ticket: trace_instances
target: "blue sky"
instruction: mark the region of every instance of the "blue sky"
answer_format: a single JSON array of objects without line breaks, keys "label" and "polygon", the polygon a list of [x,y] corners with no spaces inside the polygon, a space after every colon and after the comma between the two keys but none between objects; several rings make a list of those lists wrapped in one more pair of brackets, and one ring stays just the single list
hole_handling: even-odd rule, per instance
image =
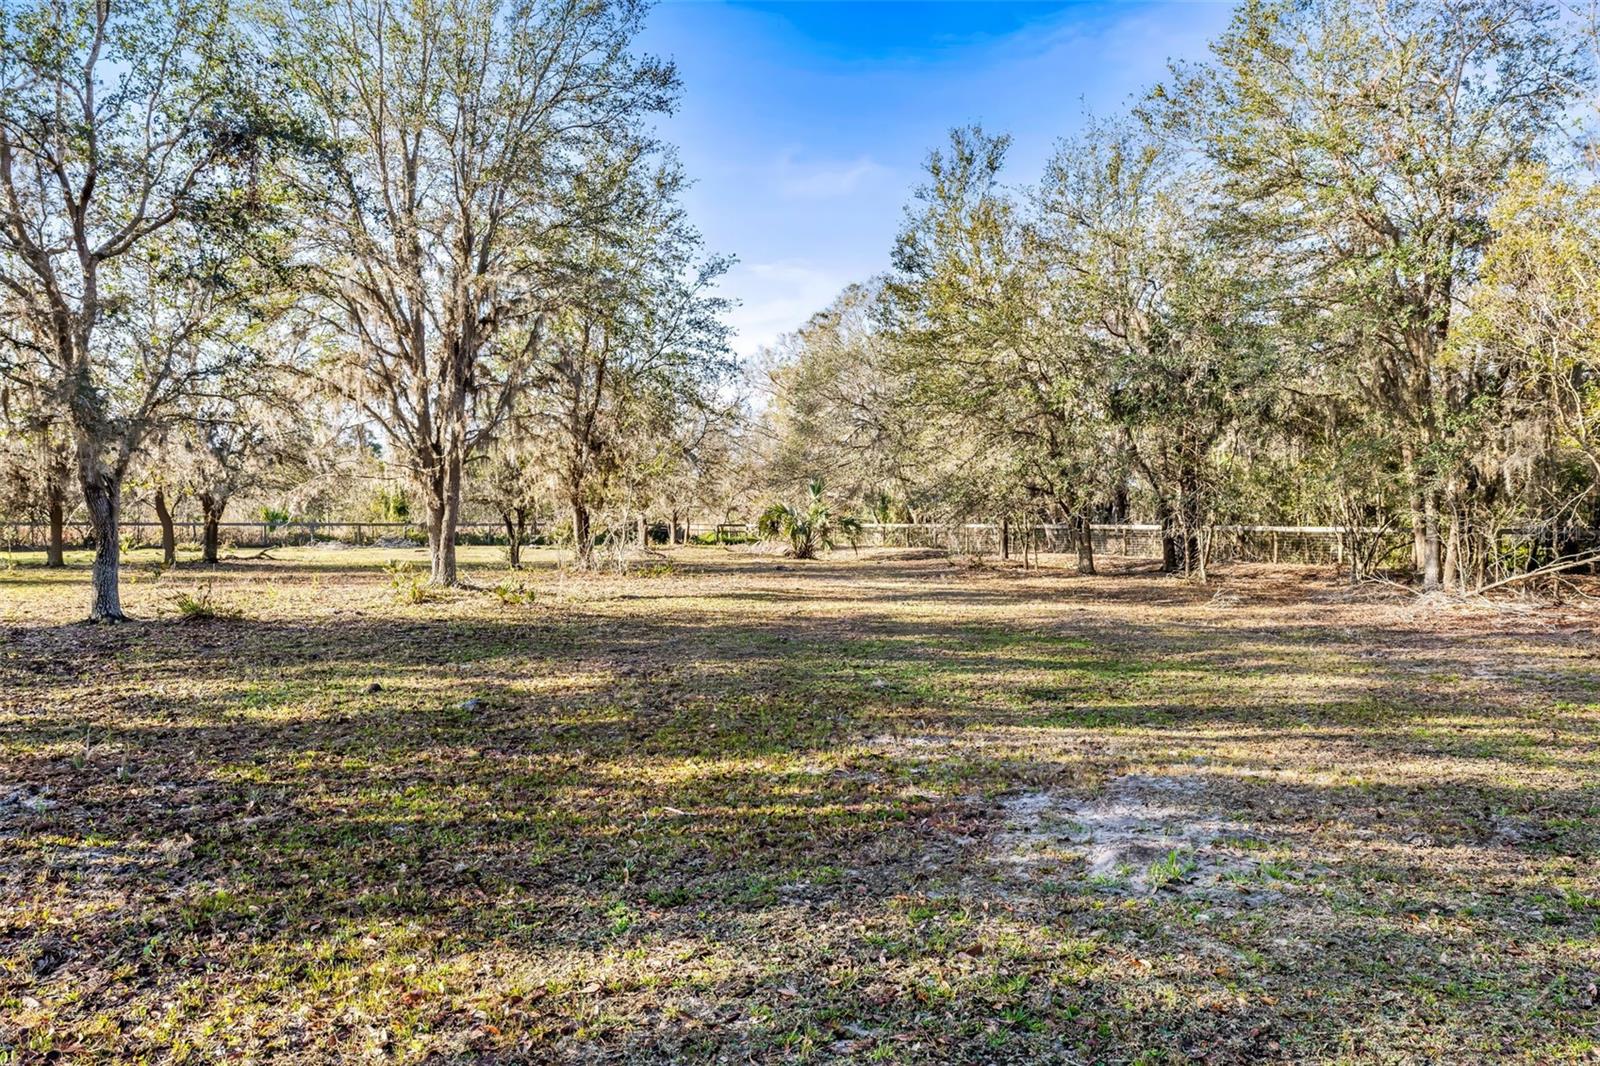
[{"label": "blue sky", "polygon": [[739,332],[734,347],[745,357],[802,323],[847,284],[885,270],[896,229],[925,157],[953,126],[974,122],[1015,136],[1009,176],[1018,183],[1035,180],[1056,139],[1080,127],[1084,114],[1113,115],[1164,72],[1168,58],[1199,58],[1231,14],[1231,3],[884,2],[666,0],[653,10],[641,46],[677,61],[685,84],[681,109],[661,125],[695,182],[687,204],[710,249],[740,258],[723,289],[743,304],[731,317]]}]

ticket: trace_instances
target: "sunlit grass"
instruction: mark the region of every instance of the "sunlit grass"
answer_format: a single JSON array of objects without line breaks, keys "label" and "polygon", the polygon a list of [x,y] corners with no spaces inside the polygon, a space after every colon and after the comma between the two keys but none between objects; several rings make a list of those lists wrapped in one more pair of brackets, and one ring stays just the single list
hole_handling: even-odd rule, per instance
[{"label": "sunlit grass", "polygon": [[[497,548],[464,548],[466,587],[415,603],[395,595],[387,564],[423,556],[403,549],[291,549],[162,571],[143,550],[129,559],[124,600],[140,625],[74,626],[86,600],[84,557],[53,573],[26,559],[0,573],[0,854],[9,937],[0,969],[0,1047],[28,1057],[55,1051],[114,1060],[560,1058],[596,1047],[619,1059],[1037,1060],[1064,1048],[1083,1061],[1318,1059],[1337,1046],[1348,1061],[1479,1051],[1530,1063],[1580,1047],[1592,1025],[1600,712],[1575,670],[1593,627],[1507,633],[1493,613],[1417,616],[1404,601],[1363,605],[1315,576],[1239,571],[1253,606],[1218,612],[1207,591],[1147,573],[1082,580],[1062,571],[958,570],[873,552],[798,566],[719,549],[678,550],[647,574],[571,575],[545,550],[513,576]],[[1092,877],[1082,868],[1095,804],[1124,773],[1202,782],[1163,801],[1174,821],[1223,819],[1226,831]],[[1009,867],[1004,802],[1046,795],[1038,870]],[[215,616],[183,622],[176,596],[209,587]]]}]

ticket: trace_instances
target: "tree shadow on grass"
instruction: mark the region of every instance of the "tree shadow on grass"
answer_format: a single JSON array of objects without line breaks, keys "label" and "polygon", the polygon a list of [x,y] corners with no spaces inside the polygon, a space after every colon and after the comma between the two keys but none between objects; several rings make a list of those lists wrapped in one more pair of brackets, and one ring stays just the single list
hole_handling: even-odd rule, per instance
[{"label": "tree shadow on grass", "polygon": [[[619,617],[612,605],[492,618],[238,622],[86,632],[22,626],[0,657],[0,749],[13,790],[0,797],[0,883],[17,919],[0,937],[9,966],[0,993],[40,1000],[57,1030],[111,1058],[158,1053],[180,1034],[286,1057],[644,1060],[741,1054],[938,1061],[1034,1061],[1054,1055],[1126,1059],[1146,1049],[1232,1061],[1317,1057],[1358,1029],[1377,1058],[1447,1031],[1526,1050],[1577,1037],[1591,1016],[1577,941],[1587,927],[1597,797],[1578,774],[1593,743],[1575,711],[1556,757],[1520,741],[1548,711],[1515,681],[1419,690],[1415,674],[1353,659],[1373,637],[1334,625],[1228,634],[1118,617],[1052,618],[1018,634],[984,613],[942,621],[891,614],[886,599],[721,619],[721,596],[648,618]],[[1087,803],[1105,778],[1128,772],[1203,775],[1208,787],[1173,816],[1237,818],[1286,876],[1268,903],[1201,922],[1197,903],[1177,892],[1137,898],[1092,884],[1070,857],[1047,879],[1008,883],[992,862],[1002,796],[1042,791]],[[1538,638],[1533,631],[1466,639],[1392,632],[1432,672],[1468,673],[1487,645]],[[1385,760],[1441,761],[1424,779],[1386,772]],[[1308,679],[1306,647],[1339,660]],[[1546,699],[1568,690],[1560,676],[1536,681]],[[243,1012],[258,1021],[251,1033],[222,1023]],[[1475,730],[1493,743],[1474,752],[1460,745]],[[1035,587],[992,601],[1025,606]]]}]

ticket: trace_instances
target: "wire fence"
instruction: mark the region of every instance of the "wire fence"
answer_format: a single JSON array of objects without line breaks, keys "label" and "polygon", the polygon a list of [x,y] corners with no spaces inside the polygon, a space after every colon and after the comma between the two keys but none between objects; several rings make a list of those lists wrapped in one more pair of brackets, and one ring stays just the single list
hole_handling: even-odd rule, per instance
[{"label": "wire fence", "polygon": [[[426,530],[420,524],[404,522],[333,522],[295,520],[276,522],[225,521],[218,523],[219,544],[235,548],[262,548],[311,545],[321,543],[349,546],[402,546],[426,544]],[[42,549],[48,541],[49,526],[36,521],[0,522],[12,550]],[[123,521],[119,527],[126,546],[147,546],[160,544],[162,526],[159,522]],[[458,525],[458,540],[462,543],[506,543],[504,528],[497,523],[469,522]],[[180,544],[199,544],[204,532],[204,522],[197,520],[174,520],[174,536]],[[63,536],[68,547],[92,544],[92,530],[86,522],[66,522]]]},{"label": "wire fence", "polygon": [[[1357,528],[1301,526],[1213,526],[1205,532],[1207,558],[1216,562],[1245,561],[1343,565],[1352,550],[1373,551],[1379,561],[1403,550],[1409,552],[1409,534],[1386,528]],[[863,528],[863,545],[942,549],[967,554],[1074,553],[1077,549],[1078,529],[1068,524],[950,523],[866,523]],[[1163,531],[1161,525],[1133,523],[1096,523],[1089,526],[1090,543],[1097,554],[1142,559],[1163,558]]]},{"label": "wire fence", "polygon": [[[1410,558],[1411,533],[1391,527],[1224,525],[1206,530],[1204,550],[1210,562],[1265,562],[1348,565],[1354,551],[1366,566],[1404,565]],[[864,546],[934,549],[969,554],[1074,553],[1077,530],[1065,523],[864,523],[860,543]],[[425,545],[427,533],[422,525],[410,522],[285,520],[219,522],[219,543],[233,549],[316,545],[400,547]],[[1091,524],[1091,542],[1095,553],[1137,559],[1163,558],[1162,527],[1153,523]],[[49,525],[35,520],[0,520],[0,533],[13,551],[42,549],[48,543]],[[754,539],[754,529],[745,523],[681,523],[674,536],[725,542]],[[464,522],[458,526],[458,543],[506,545],[505,527],[494,522]],[[126,547],[159,545],[162,527],[155,521],[124,521],[120,526]],[[199,520],[174,521],[174,532],[179,544],[199,544],[205,525]],[[1509,552],[1534,542],[1537,532],[1508,530],[1495,534]],[[84,546],[93,542],[88,524],[78,521],[65,524],[67,546]],[[651,527],[655,540],[667,540],[667,525],[661,522]]]}]

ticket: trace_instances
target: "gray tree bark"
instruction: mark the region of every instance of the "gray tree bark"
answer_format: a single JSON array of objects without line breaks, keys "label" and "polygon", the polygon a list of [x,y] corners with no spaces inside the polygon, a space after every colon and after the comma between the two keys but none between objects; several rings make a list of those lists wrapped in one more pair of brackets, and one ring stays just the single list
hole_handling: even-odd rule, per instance
[{"label": "gray tree bark", "polygon": [[166,501],[164,490],[157,488],[153,503],[161,528],[161,541],[163,565],[170,566],[176,563],[176,540],[173,517]]},{"label": "gray tree bark", "polygon": [[118,579],[120,556],[120,503],[121,475],[86,468],[82,472],[83,491],[95,542],[95,553],[91,568],[91,609],[89,621],[113,623],[128,620],[121,607]]},{"label": "gray tree bark", "polygon": [[52,476],[48,488],[48,504],[49,538],[45,566],[55,568],[64,567],[64,537],[65,491],[61,481]]}]

